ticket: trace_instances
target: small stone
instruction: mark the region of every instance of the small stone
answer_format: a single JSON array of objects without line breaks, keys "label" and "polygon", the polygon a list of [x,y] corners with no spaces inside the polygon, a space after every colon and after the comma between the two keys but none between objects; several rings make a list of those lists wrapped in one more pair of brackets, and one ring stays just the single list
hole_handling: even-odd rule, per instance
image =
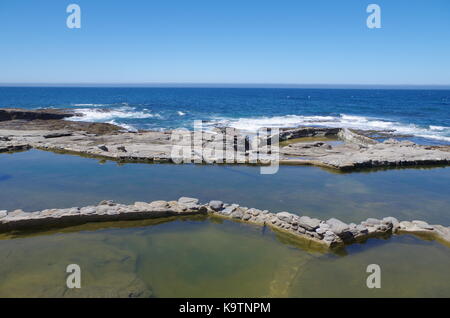
[{"label": "small stone", "polygon": [[236,209],[232,214],[231,212],[231,217],[234,218],[239,219],[243,217],[243,213],[242,210],[238,209]]},{"label": "small stone", "polygon": [[253,216],[257,216],[261,214],[263,212],[259,210],[254,208],[252,208],[247,211],[247,212],[253,215]]},{"label": "small stone", "polygon": [[303,216],[298,219],[298,225],[306,229],[306,230],[313,231],[317,228],[318,228],[321,222],[320,220],[315,218],[311,218],[307,216]]},{"label": "small stone", "polygon": [[231,205],[226,207],[220,212],[223,214],[229,215],[230,214],[236,210],[239,206],[238,204],[233,204]]},{"label": "small stone", "polygon": [[324,236],[323,239],[324,240],[328,242],[335,242],[333,241],[337,240],[337,236],[331,231],[326,231]]},{"label": "small stone", "polygon": [[362,225],[360,224],[359,223],[356,227],[357,231],[362,234],[368,234],[368,229]]},{"label": "small stone", "polygon": [[306,232],[305,228],[301,227],[298,227],[297,232],[299,232],[301,234],[305,234]]},{"label": "small stone", "polygon": [[394,218],[396,217],[388,216],[390,217],[386,217],[382,219],[382,223],[385,224],[390,224],[388,223],[392,224],[392,226],[394,230],[398,228],[399,227],[399,223],[398,219]]},{"label": "small stone", "polygon": [[320,227],[315,230],[317,232],[315,233],[321,234],[325,234],[327,230],[327,229]]},{"label": "small stone", "polygon": [[345,232],[349,231],[350,229],[349,225],[335,218],[331,218],[325,222],[330,226],[330,231],[331,231],[337,235],[341,235]]},{"label": "small stone", "polygon": [[198,208],[198,204],[199,200],[195,198],[185,197],[180,197],[178,200],[178,204],[179,204],[189,209],[194,209]]},{"label": "small stone", "polygon": [[169,208],[169,204],[167,201],[161,200],[157,200],[159,201],[154,201],[149,203],[149,208],[153,211],[164,211],[168,209]]},{"label": "small stone", "polygon": [[291,222],[294,216],[290,213],[286,212],[280,212],[276,214],[277,218],[281,220],[282,221],[289,223]]},{"label": "small stone", "polygon": [[223,202],[221,201],[215,200],[213,200],[209,202],[209,206],[215,211],[220,211],[223,207]]}]

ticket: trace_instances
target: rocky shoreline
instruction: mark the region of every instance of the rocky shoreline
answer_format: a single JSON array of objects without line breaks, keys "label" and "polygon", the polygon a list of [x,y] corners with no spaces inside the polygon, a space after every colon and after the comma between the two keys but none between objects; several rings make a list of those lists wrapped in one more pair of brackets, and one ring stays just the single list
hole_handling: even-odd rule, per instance
[{"label": "rocky shoreline", "polygon": [[[123,162],[177,163],[173,155],[174,142],[171,138],[174,131],[145,131],[131,132],[115,125],[104,123],[91,123],[64,119],[79,115],[70,110],[36,110],[0,109],[0,152],[10,152],[35,149],[86,156]],[[380,142],[370,136],[376,133],[385,137],[394,136],[388,132],[358,131],[342,128],[310,127],[282,128],[277,136],[281,142],[290,142],[286,145],[280,144],[277,162],[283,165],[313,165],[345,171],[349,171],[363,168],[438,165],[450,165],[450,146],[429,146],[419,145],[407,140],[400,141],[392,138]],[[205,164],[224,163],[223,157],[206,157],[205,152],[210,153],[219,148],[236,150],[233,158],[226,158],[226,164],[249,164],[264,165],[268,163],[264,156],[271,151],[267,149],[252,150],[248,148],[249,136],[235,129],[218,128],[203,132],[201,148],[203,153],[197,153],[192,147],[194,132],[186,131],[181,133],[183,138],[176,144],[186,153],[192,153],[192,162]],[[224,140],[216,140],[217,134],[226,133]],[[243,141],[242,147],[236,145],[237,140]],[[253,161],[249,158],[260,158]],[[315,138],[324,140],[310,140]],[[327,138],[334,138],[329,142]]]},{"label": "rocky shoreline", "polygon": [[175,201],[136,202],[132,205],[119,204],[112,201],[103,201],[96,205],[63,209],[49,209],[33,212],[25,212],[21,210],[9,211],[0,211],[0,233],[40,230],[44,228],[60,228],[94,222],[102,222],[149,219],[158,219],[196,215],[205,215],[264,226],[289,234],[294,238],[305,241],[320,248],[334,249],[358,242],[363,242],[370,238],[379,237],[385,237],[395,234],[412,234],[428,240],[436,240],[450,247],[450,227],[439,225],[431,225],[421,220],[405,221],[399,221],[393,217],[387,217],[380,219],[370,218],[358,224],[354,223],[347,224],[335,218],[321,220],[307,216],[301,216],[287,212],[273,213],[265,210],[243,207],[236,204],[226,204],[221,201],[212,201],[202,205],[197,198],[182,197]]}]

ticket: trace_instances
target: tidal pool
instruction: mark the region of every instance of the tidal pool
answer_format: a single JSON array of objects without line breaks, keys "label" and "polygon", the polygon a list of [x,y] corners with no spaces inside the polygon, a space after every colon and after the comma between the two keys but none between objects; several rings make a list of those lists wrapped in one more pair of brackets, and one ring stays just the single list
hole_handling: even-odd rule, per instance
[{"label": "tidal pool", "polygon": [[[95,223],[49,231],[0,235],[0,297],[293,297],[450,297],[450,248],[435,242],[422,240],[410,235],[393,236],[387,240],[375,239],[332,253],[315,250],[282,234],[256,226],[211,218],[193,218],[107,223]],[[0,176],[9,176],[0,178],[0,210],[21,208],[28,211],[57,207],[85,206],[108,198],[123,203],[163,199],[170,200],[183,196],[197,197],[202,201],[216,199],[269,210],[274,212],[283,210],[323,218],[336,217],[348,222],[390,215],[406,220],[421,219],[450,226],[449,168],[388,170],[362,173],[339,174],[313,167],[282,167],[276,175],[260,175],[258,167],[244,166],[165,165],[135,164],[119,165],[111,161],[100,164],[97,160],[33,150],[26,152],[0,155]],[[66,289],[66,266],[77,263],[81,267],[82,289]],[[381,289],[369,289],[366,285],[368,264],[378,264],[381,268]]]},{"label": "tidal pool", "polygon": [[[437,243],[422,241],[412,236],[395,236],[388,240],[372,239],[365,244],[348,247],[346,251],[338,254],[318,252],[296,244],[280,234],[255,226],[227,221],[185,219],[166,222],[147,221],[92,224],[32,235],[2,236],[0,242],[0,297],[238,297],[393,297],[450,297],[450,254],[448,248]],[[81,269],[81,289],[66,289],[66,267],[70,264],[78,264]],[[378,264],[381,268],[381,289],[369,289],[366,285],[368,264]]]},{"label": "tidal pool", "polygon": [[110,161],[102,163],[94,159],[32,150],[13,154],[0,154],[0,175],[9,177],[0,178],[0,209],[33,211],[48,208],[61,208],[94,204],[106,199],[128,204],[136,201],[175,200],[182,196],[198,197],[202,202],[216,199],[245,206],[266,209],[275,212],[284,211],[321,218],[337,217],[347,222],[359,222],[369,217],[393,216],[403,220],[421,219],[432,224],[450,225],[450,168],[405,169],[359,172],[344,174],[335,173],[315,167],[301,166],[281,166],[278,173],[271,175],[261,175],[259,167],[249,166],[150,164],[130,164],[120,165]]}]

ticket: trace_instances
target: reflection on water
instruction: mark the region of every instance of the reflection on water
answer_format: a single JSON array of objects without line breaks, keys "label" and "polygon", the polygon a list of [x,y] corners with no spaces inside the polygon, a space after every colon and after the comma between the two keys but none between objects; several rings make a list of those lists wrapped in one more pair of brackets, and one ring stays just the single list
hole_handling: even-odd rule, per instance
[{"label": "reflection on water", "polygon": [[[374,239],[348,247],[345,252],[326,253],[292,237],[256,226],[202,217],[192,218],[91,224],[56,230],[43,230],[38,233],[17,233],[0,235],[0,297],[24,296],[29,297],[259,297],[367,296],[372,297],[401,297],[405,296],[450,297],[450,249],[435,242],[422,241],[410,235],[394,236],[388,240]],[[337,217],[347,221],[359,221],[368,217],[396,216],[401,219],[423,219],[429,222],[450,225],[449,168],[392,170],[370,173],[335,174],[313,167],[282,167],[276,175],[260,175],[257,167],[240,166],[164,165],[132,164],[120,165],[110,162],[99,165],[96,160],[34,151],[0,156],[0,176],[9,176],[0,181],[0,210],[22,208],[29,211],[55,207],[82,206],[109,199],[124,203],[162,199],[169,200],[184,196],[193,196],[205,201],[217,199],[275,211],[285,210],[322,218]],[[79,291],[66,289],[66,265],[80,264],[82,272],[82,287]],[[370,290],[366,287],[366,266],[375,263],[382,268],[382,289]]]},{"label": "reflection on water", "polygon": [[68,207],[95,204],[104,199],[110,199],[123,203],[132,203],[136,201],[172,200],[182,196],[197,197],[204,202],[214,199],[238,203],[244,206],[266,209],[276,212],[285,211],[313,216],[323,219],[336,217],[348,222],[359,222],[369,217],[382,217],[391,215],[403,220],[421,219],[436,224],[450,225],[450,197],[447,192],[450,181],[450,168],[388,170],[369,173],[336,174],[314,167],[282,166],[276,175],[260,175],[258,167],[214,165],[132,164],[118,165],[112,161],[100,165],[97,160],[33,150],[12,155],[0,154],[0,175],[10,175],[9,179],[0,182],[0,210],[21,208],[28,211],[57,207]]},{"label": "reflection on water", "polygon": [[[450,254],[448,248],[432,242],[421,241],[411,236],[394,237],[389,240],[370,240],[366,244],[351,246],[345,256],[306,249],[268,230],[264,231],[259,226],[223,221],[190,218],[159,223],[156,227],[153,221],[139,221],[104,224],[92,224],[29,236],[22,236],[0,241],[0,297],[158,297],[265,297],[360,296],[405,296],[450,297],[450,285],[447,278],[450,274]],[[365,284],[367,276],[366,266],[373,263],[380,264],[382,271],[382,289],[368,290]],[[65,288],[66,273],[65,269],[68,264],[77,264],[81,266],[82,288],[77,290]]]}]

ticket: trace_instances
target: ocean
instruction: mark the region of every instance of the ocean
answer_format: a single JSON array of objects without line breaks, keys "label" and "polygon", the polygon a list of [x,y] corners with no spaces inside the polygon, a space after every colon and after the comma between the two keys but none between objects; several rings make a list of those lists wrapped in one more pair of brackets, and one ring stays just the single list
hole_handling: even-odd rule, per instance
[{"label": "ocean", "polygon": [[121,126],[128,130],[151,129],[161,130],[179,128],[192,128],[194,120],[203,120],[206,127],[221,126],[229,126],[249,131],[253,131],[261,127],[290,127],[303,125],[314,126],[345,127],[360,129],[376,129],[391,130],[399,134],[411,135],[410,139],[418,143],[439,144],[450,144],[450,90],[376,89],[244,88],[213,88],[111,87],[0,87],[0,107],[18,107],[27,109],[46,108],[68,108],[75,109],[84,115],[75,120],[113,123]]}]

